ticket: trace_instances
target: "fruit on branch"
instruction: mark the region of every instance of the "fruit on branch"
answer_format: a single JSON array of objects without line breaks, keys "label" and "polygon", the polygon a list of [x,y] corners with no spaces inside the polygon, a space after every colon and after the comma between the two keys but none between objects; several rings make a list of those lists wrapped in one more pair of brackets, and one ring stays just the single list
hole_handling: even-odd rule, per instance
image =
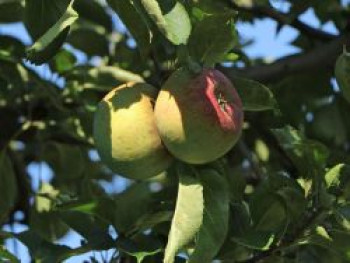
[{"label": "fruit on branch", "polygon": [[127,83],[114,89],[107,94],[99,104],[94,117],[94,128],[93,133],[96,147],[100,155],[102,161],[116,173],[132,179],[145,179],[157,175],[169,167],[173,159],[163,146],[156,127],[154,118],[153,105],[157,95],[157,90],[153,87],[145,83]]},{"label": "fruit on branch", "polygon": [[201,164],[213,161],[228,152],[235,144],[240,136],[243,122],[243,114],[242,103],[240,98],[232,84],[227,77],[217,70],[213,69],[203,69],[199,74],[195,74],[185,68],[181,68],[174,72],[164,84],[158,96],[155,107],[155,117],[159,133],[165,145],[172,154],[179,159],[188,163],[197,164]]},{"label": "fruit on branch", "polygon": [[345,50],[345,48],[344,47],[344,52],[338,58],[335,67],[335,76],[340,89],[342,91],[343,95],[348,102],[350,103],[350,53]]}]

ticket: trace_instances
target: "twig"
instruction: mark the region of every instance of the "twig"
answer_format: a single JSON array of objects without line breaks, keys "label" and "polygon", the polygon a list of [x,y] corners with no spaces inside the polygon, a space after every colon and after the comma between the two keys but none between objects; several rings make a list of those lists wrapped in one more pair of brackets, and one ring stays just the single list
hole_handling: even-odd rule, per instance
[{"label": "twig", "polygon": [[241,76],[263,82],[273,82],[281,79],[286,76],[301,73],[313,73],[319,72],[322,70],[329,70],[333,71],[334,65],[337,58],[341,53],[344,45],[350,45],[350,32],[347,33],[339,37],[328,43],[321,45],[309,52],[295,55],[283,58],[276,61],[274,63],[255,66],[243,69],[237,69],[227,68],[220,66],[220,70],[227,76],[232,78],[235,76]]},{"label": "twig", "polygon": [[301,227],[296,230],[292,237],[291,237],[287,240],[281,242],[281,243],[277,244],[268,250],[260,253],[247,260],[241,261],[238,262],[240,263],[256,263],[268,257],[273,255],[276,252],[284,249],[288,247],[293,244],[294,241],[297,240],[302,237],[305,232],[314,222],[322,212],[323,211],[317,210],[309,214],[309,215],[305,220],[305,222]]},{"label": "twig", "polygon": [[337,36],[318,29],[312,27],[306,24],[301,21],[296,17],[294,19],[290,19],[289,15],[278,11],[275,9],[268,6],[258,6],[248,7],[240,6],[233,2],[229,1],[230,6],[234,9],[238,11],[251,13],[258,17],[268,17],[283,25],[289,25],[295,28],[304,34],[311,38],[315,38],[319,40],[325,41],[329,41],[334,39]]}]

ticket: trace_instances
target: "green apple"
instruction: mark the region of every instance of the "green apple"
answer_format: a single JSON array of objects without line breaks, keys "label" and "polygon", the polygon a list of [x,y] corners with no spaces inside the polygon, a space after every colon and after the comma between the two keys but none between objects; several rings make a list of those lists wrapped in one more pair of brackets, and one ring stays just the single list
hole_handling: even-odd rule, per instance
[{"label": "green apple", "polygon": [[162,144],[161,140],[156,127],[153,109],[154,101],[157,95],[157,90],[151,85],[144,83],[127,83],[114,89],[107,94],[99,104],[94,117],[94,123],[93,132],[95,144],[102,161],[113,171],[125,177],[133,179],[145,179],[157,175],[169,167],[173,159]]}]

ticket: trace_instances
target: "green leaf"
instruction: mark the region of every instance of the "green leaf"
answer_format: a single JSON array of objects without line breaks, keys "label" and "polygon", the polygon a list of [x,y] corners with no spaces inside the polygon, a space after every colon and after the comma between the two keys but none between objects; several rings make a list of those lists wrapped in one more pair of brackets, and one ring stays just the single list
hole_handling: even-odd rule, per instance
[{"label": "green leaf", "polygon": [[232,80],[233,84],[240,96],[242,100],[243,106],[244,111],[261,111],[275,109],[277,104],[277,103],[270,89],[264,85],[258,82],[251,80],[243,78],[238,77],[234,77]]},{"label": "green leaf", "polygon": [[0,153],[0,191],[1,195],[0,202],[0,224],[7,220],[8,213],[13,209],[16,203],[18,195],[17,181],[13,165],[11,160],[5,151]]},{"label": "green leaf", "polygon": [[202,225],[196,238],[196,242],[194,250],[189,259],[188,263],[211,262],[220,249],[224,242],[228,231],[229,207],[229,191],[227,181],[224,176],[215,170],[204,169],[206,170],[198,170],[200,179],[203,185],[204,203],[204,212]]},{"label": "green leaf", "polygon": [[335,218],[336,220],[343,229],[347,231],[350,231],[350,205],[348,204],[346,205],[341,205],[333,209],[333,213],[335,214]]},{"label": "green leaf", "polygon": [[117,0],[107,0],[107,2],[110,6],[117,14],[129,31],[134,38],[140,51],[143,56],[147,55],[150,49],[151,38],[152,36],[150,29],[146,20],[144,16],[139,9],[135,7],[134,1],[128,0],[123,1]]},{"label": "green leaf", "polygon": [[6,249],[0,246],[0,261],[4,262],[15,263],[20,263],[20,261],[15,257],[17,256],[15,256]]},{"label": "green leaf", "polygon": [[174,45],[186,44],[190,34],[191,30],[191,24],[189,16],[184,6],[180,2],[173,0],[162,1],[152,0],[140,0],[143,6],[150,17],[156,24],[158,28],[164,35],[167,39],[171,41]]},{"label": "green leaf", "polygon": [[106,30],[107,32],[111,32],[112,30],[112,21],[111,17],[107,12],[106,8],[105,7],[101,5],[100,1],[92,0],[75,0],[74,3],[73,8],[78,12],[79,16],[79,17],[92,22],[99,25],[103,26]]},{"label": "green leaf", "polygon": [[27,70],[19,63],[15,63],[8,61],[6,61],[2,60],[0,64],[0,77],[7,81],[7,82],[12,84],[18,90],[13,90],[9,95],[15,94],[24,87],[26,82],[29,80],[29,75]]},{"label": "green leaf", "polygon": [[344,52],[338,58],[335,65],[335,77],[339,86],[339,87],[343,94],[345,99],[350,103],[350,53],[346,51],[344,47]]},{"label": "green leaf", "polygon": [[317,141],[310,140],[304,137],[299,131],[295,129],[290,126],[286,126],[281,129],[273,129],[272,131],[282,147],[295,164],[302,176],[307,177],[314,175],[323,169],[325,165],[327,159],[329,155],[328,149],[322,144]]},{"label": "green leaf", "polygon": [[346,199],[350,199],[350,166],[346,164],[338,164],[329,170],[325,175],[326,189],[327,187],[328,191],[337,196],[342,196]]},{"label": "green leaf", "polygon": [[101,222],[92,216],[88,214],[76,211],[61,211],[58,216],[70,227],[77,232],[87,240],[87,245],[91,249],[101,250],[105,250],[114,247],[114,241],[108,233],[108,226],[105,222]]},{"label": "green leaf", "polygon": [[[68,81],[72,81],[76,80],[79,81],[84,89],[90,89],[102,91],[109,91],[118,85],[127,82],[131,81],[136,82],[144,82],[144,79],[139,75],[129,71],[123,69],[116,66],[102,66],[98,67],[86,66],[76,67],[72,71],[68,72],[66,76]],[[78,86],[81,88],[81,85]]]},{"label": "green leaf", "polygon": [[37,261],[42,263],[46,263],[61,262],[72,254],[72,250],[68,246],[60,245],[56,245],[46,241],[43,239],[36,233],[33,231],[29,230],[20,233],[16,235],[16,238],[24,244],[29,250],[30,255]]},{"label": "green leaf", "polygon": [[7,51],[10,55],[11,57],[20,58],[24,57],[25,53],[25,46],[23,42],[14,37],[5,35],[1,35],[0,38],[0,49],[3,53],[3,51]]},{"label": "green leaf", "polygon": [[134,226],[127,235],[131,235],[131,233],[141,232],[152,228],[161,223],[171,221],[173,214],[173,212],[169,211],[161,211],[154,213],[146,214],[140,217],[136,222]]},{"label": "green leaf", "polygon": [[274,194],[262,192],[263,193],[255,194],[250,203],[250,207],[255,230],[264,231],[278,232],[285,224],[288,217],[286,209],[283,203]]},{"label": "green leaf", "polygon": [[277,192],[277,194],[282,197],[283,200],[286,208],[287,208],[288,216],[291,220],[295,220],[295,222],[299,222],[298,221],[304,212],[307,206],[307,203],[305,198],[304,193],[301,188],[298,184],[294,184],[296,185],[292,185],[281,187]]},{"label": "green leaf", "polygon": [[96,208],[98,207],[99,203],[102,200],[95,200],[93,201],[77,201],[65,203],[59,206],[59,211],[72,211],[84,213],[94,215],[95,213]]},{"label": "green leaf", "polygon": [[178,195],[177,198],[175,212],[172,220],[171,227],[168,238],[168,242],[165,250],[164,263],[173,263],[177,252],[191,241],[192,241],[199,230],[202,224],[204,209],[203,187],[201,182],[197,177],[192,167],[186,166],[183,164],[179,164],[182,165],[178,167],[179,181]]},{"label": "green leaf", "polygon": [[234,20],[234,13],[223,13],[219,15],[212,15],[206,17],[195,26],[193,31],[189,39],[189,46],[190,54],[194,59],[207,65],[211,66],[218,62],[224,61],[226,57],[228,52],[236,45],[237,41],[237,34],[235,29]]},{"label": "green leaf", "polygon": [[350,235],[348,231],[332,230],[333,229],[328,230],[321,226],[317,226],[310,234],[310,235],[298,241],[298,245],[314,245],[323,249],[323,250],[327,250],[335,254],[339,258],[343,260],[342,262],[348,262],[350,259],[349,248],[350,250]]},{"label": "green leaf", "polygon": [[[53,0],[48,4],[45,0],[41,0],[41,3],[35,0],[26,0],[25,15],[25,23],[29,32],[35,41],[35,42],[27,51],[27,56],[29,60],[36,64],[41,64],[47,61],[54,56],[62,45],[69,31],[70,26],[74,23],[78,16],[77,12],[72,7],[74,0],[69,1],[66,6],[64,1]],[[55,4],[52,2],[58,2]]]},{"label": "green leaf", "polygon": [[231,240],[238,244],[248,248],[265,251],[269,249],[273,242],[275,238],[275,234],[266,231],[249,231],[251,232],[246,232],[243,236],[237,237],[232,237]]},{"label": "green leaf", "polygon": [[122,238],[118,238],[116,243],[119,250],[123,251],[123,252],[136,258],[137,262],[137,263],[141,263],[146,257],[154,255],[160,253],[162,250],[162,244],[161,242],[150,235],[138,235],[138,236],[132,239],[133,240]]},{"label": "green leaf", "polygon": [[89,56],[107,56],[109,53],[109,44],[104,32],[100,32],[97,28],[91,27],[80,27],[71,32],[67,39],[67,42],[77,49],[81,50]]},{"label": "green leaf", "polygon": [[85,167],[85,163],[87,158],[84,156],[83,149],[73,145],[61,143],[53,142],[47,142],[43,150],[43,156],[45,161],[51,166],[54,171],[56,175],[56,179],[62,182],[65,181],[65,182],[75,180],[79,178],[82,178]]},{"label": "green leaf", "polygon": [[113,216],[113,223],[117,231],[125,234],[130,232],[134,227],[138,219],[149,212],[149,208],[152,204],[152,197],[151,192],[149,186],[147,182],[134,184],[122,193],[116,196],[114,201],[111,207]]},{"label": "green leaf", "polygon": [[43,183],[40,188],[37,194],[35,195],[34,204],[31,211],[29,219],[30,225],[30,229],[33,230],[44,239],[48,241],[52,241],[56,240],[64,235],[68,230],[67,226],[57,217],[57,213],[53,212],[53,209],[57,201],[59,191],[49,184]]},{"label": "green leaf", "polygon": [[3,0],[1,1],[0,2],[0,23],[11,23],[18,22],[22,20],[23,12],[23,1],[19,0]]},{"label": "green leaf", "polygon": [[57,72],[60,73],[64,73],[69,71],[72,70],[76,62],[76,59],[75,55],[67,50],[63,49],[61,49],[50,62],[49,64],[52,70]]},{"label": "green leaf", "polygon": [[326,187],[329,188],[334,187],[338,188],[341,184],[341,176],[345,174],[346,175],[350,175],[350,166],[343,164],[339,164],[329,169],[331,170],[328,170],[325,176]]}]

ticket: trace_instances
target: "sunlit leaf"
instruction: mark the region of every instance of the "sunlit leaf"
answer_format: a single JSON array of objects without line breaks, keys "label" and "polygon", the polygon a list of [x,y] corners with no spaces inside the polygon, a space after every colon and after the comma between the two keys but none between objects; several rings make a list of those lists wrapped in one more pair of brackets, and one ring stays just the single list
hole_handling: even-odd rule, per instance
[{"label": "sunlit leaf", "polygon": [[236,33],[233,19],[235,14],[229,13],[225,13],[218,15],[213,15],[206,17],[195,26],[191,35],[189,39],[189,48],[191,56],[198,61],[208,65],[212,65],[216,63],[224,60],[228,52],[236,45],[237,41],[237,33]]},{"label": "sunlit leaf", "polygon": [[48,3],[44,0],[40,0],[40,4],[35,0],[26,0],[25,13],[25,23],[35,43],[28,49],[27,54],[29,60],[36,64],[41,64],[49,60],[53,56],[55,55],[63,43],[69,31],[70,26],[74,23],[78,16],[76,12],[72,7],[74,0],[67,2],[67,0],[61,1],[54,0],[57,4]]},{"label": "sunlit leaf", "polygon": [[164,263],[173,263],[177,252],[191,241],[192,241],[199,230],[202,224],[204,208],[203,186],[199,178],[197,178],[193,170],[189,167],[181,166],[178,171],[179,177],[179,186],[176,204],[175,213],[173,217],[167,245],[165,250]]},{"label": "sunlit leaf", "polygon": [[140,0],[143,6],[150,17],[155,23],[159,29],[165,36],[168,39],[173,43],[177,45],[182,44],[186,44],[191,31],[191,24],[189,16],[185,8],[179,1],[173,0],[168,1],[146,0]]},{"label": "sunlit leaf", "polygon": [[261,111],[275,109],[277,105],[277,103],[270,89],[264,85],[258,82],[251,80],[238,77],[234,77],[232,80],[233,84],[236,89],[242,100],[243,106],[244,111]]},{"label": "sunlit leaf", "polygon": [[189,263],[201,262],[210,262],[215,256],[224,242],[225,240],[228,228],[229,212],[229,189],[225,177],[216,170],[205,170],[198,170],[200,179],[203,185],[204,203],[204,209],[203,222],[195,241],[194,251],[190,256]]}]

